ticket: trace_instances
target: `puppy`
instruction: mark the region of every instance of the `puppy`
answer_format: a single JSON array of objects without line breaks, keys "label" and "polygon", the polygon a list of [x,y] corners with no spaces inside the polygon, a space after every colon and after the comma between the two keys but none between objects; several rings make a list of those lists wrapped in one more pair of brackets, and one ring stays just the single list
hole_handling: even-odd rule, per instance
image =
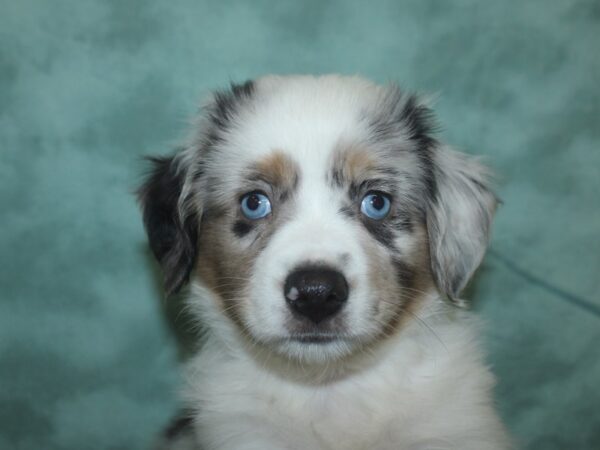
[{"label": "puppy", "polygon": [[431,112],[423,102],[394,86],[379,86],[357,77],[325,76],[269,76],[214,94],[204,109],[191,138],[176,156],[154,159],[154,170],[138,192],[150,245],[164,272],[166,291],[172,295],[190,281],[189,305],[205,330],[202,347],[187,369],[188,388],[184,397],[190,414],[181,432],[170,431],[166,447],[214,450],[342,450],[507,449],[511,445],[495,412],[491,392],[494,381],[483,360],[473,319],[461,308],[460,294],[482,260],[488,241],[496,200],[488,185],[487,170],[468,156],[449,150],[432,135]]}]

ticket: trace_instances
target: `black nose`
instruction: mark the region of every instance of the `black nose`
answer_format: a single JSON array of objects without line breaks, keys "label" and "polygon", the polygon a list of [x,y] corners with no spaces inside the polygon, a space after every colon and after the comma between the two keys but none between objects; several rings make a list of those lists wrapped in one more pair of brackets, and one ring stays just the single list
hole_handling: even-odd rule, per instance
[{"label": "black nose", "polygon": [[284,295],[292,310],[316,323],[320,322],[338,312],[347,300],[349,288],[345,277],[340,273],[334,270],[322,268],[308,268],[297,270],[289,274],[284,285]]}]

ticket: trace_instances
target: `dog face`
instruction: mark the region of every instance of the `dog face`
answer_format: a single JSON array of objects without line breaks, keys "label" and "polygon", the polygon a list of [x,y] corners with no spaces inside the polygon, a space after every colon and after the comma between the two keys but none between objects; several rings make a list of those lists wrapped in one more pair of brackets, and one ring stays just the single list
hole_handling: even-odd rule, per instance
[{"label": "dog face", "polygon": [[220,317],[235,325],[244,337],[285,355],[309,361],[328,361],[348,355],[363,347],[382,340],[400,328],[405,320],[413,320],[412,309],[433,292],[455,300],[483,258],[496,200],[486,185],[486,171],[473,161],[440,145],[431,135],[430,111],[413,96],[405,95],[396,86],[380,87],[358,78],[326,77],[266,77],[215,95],[205,109],[193,140],[173,158],[155,160],[155,170],[139,191],[151,247],[163,267],[167,292],[177,291],[191,276],[207,289]]}]

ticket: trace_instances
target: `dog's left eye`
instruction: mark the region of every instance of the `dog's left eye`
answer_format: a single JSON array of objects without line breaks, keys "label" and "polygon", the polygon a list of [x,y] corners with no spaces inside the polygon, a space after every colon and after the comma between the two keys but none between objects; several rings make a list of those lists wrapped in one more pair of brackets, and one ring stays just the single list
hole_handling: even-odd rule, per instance
[{"label": "dog's left eye", "polygon": [[248,219],[255,220],[265,217],[271,212],[271,204],[269,198],[264,194],[255,190],[243,196],[241,200],[241,211]]},{"label": "dog's left eye", "polygon": [[391,207],[391,202],[389,196],[380,192],[369,192],[363,199],[361,203],[361,212],[368,217],[375,220],[382,220],[389,214]]}]

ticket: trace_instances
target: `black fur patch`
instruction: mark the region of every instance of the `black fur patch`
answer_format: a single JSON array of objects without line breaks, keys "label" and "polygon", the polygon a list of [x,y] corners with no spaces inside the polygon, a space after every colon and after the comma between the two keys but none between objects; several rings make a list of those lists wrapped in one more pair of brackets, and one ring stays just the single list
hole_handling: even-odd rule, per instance
[{"label": "black fur patch", "polygon": [[142,207],[144,223],[152,252],[161,265],[164,273],[165,281],[165,289],[168,295],[178,291],[188,280],[196,258],[197,232],[198,222],[194,213],[186,218],[185,223],[181,223],[178,207],[178,203],[183,184],[183,173],[178,171],[173,157],[149,158],[154,166],[146,181],[138,191],[138,197]]},{"label": "black fur patch", "polygon": [[370,121],[373,137],[376,141],[389,139],[400,134],[407,134],[409,139],[416,143],[417,153],[423,172],[423,182],[428,200],[435,202],[437,195],[437,185],[435,176],[433,156],[437,142],[433,136],[436,130],[431,109],[421,103],[416,95],[407,95],[397,87],[390,89],[388,97],[382,103],[376,117]]},{"label": "black fur patch", "polygon": [[241,220],[234,222],[233,228],[233,232],[236,236],[240,238],[246,235],[255,228],[254,227],[253,225],[247,222]]},{"label": "black fur patch", "polygon": [[213,126],[211,128],[208,133],[208,144],[210,145],[223,140],[223,133],[229,127],[239,105],[251,98],[254,92],[255,85],[251,79],[242,84],[234,84],[232,83],[229,90],[220,91],[214,92],[214,102],[208,109],[208,115]]},{"label": "black fur patch", "polygon": [[388,248],[393,248],[394,235],[394,231],[389,223],[385,223],[386,219],[380,221],[376,221],[365,217],[361,220],[365,227],[374,238],[382,244]]},{"label": "black fur patch", "polygon": [[414,288],[416,280],[417,273],[415,269],[411,266],[403,261],[398,257],[394,257],[393,262],[395,269],[398,282],[403,288],[407,288],[409,289]]},{"label": "black fur patch", "polygon": [[181,434],[188,433],[192,431],[192,427],[193,421],[191,412],[187,411],[183,411],[173,419],[164,432],[165,437],[170,441],[178,438]]},{"label": "black fur patch", "polygon": [[437,189],[433,161],[433,154],[436,142],[432,135],[434,131],[433,118],[433,113],[429,108],[419,103],[417,97],[413,95],[408,98],[402,109],[399,120],[408,128],[410,139],[418,143],[418,155],[424,171],[424,182],[428,196],[431,201],[436,201],[436,197]]},{"label": "black fur patch", "polygon": [[412,220],[409,214],[401,212],[402,213],[396,213],[396,215],[389,220],[393,223],[393,229],[409,233],[413,232],[414,225]]},{"label": "black fur patch", "polygon": [[389,248],[394,248],[393,242],[397,231],[401,231],[409,233],[413,231],[414,224],[407,212],[396,211],[393,216],[377,221],[364,216],[360,211],[358,207],[351,204],[347,204],[338,211],[348,218],[361,221],[369,233],[380,243]]}]

